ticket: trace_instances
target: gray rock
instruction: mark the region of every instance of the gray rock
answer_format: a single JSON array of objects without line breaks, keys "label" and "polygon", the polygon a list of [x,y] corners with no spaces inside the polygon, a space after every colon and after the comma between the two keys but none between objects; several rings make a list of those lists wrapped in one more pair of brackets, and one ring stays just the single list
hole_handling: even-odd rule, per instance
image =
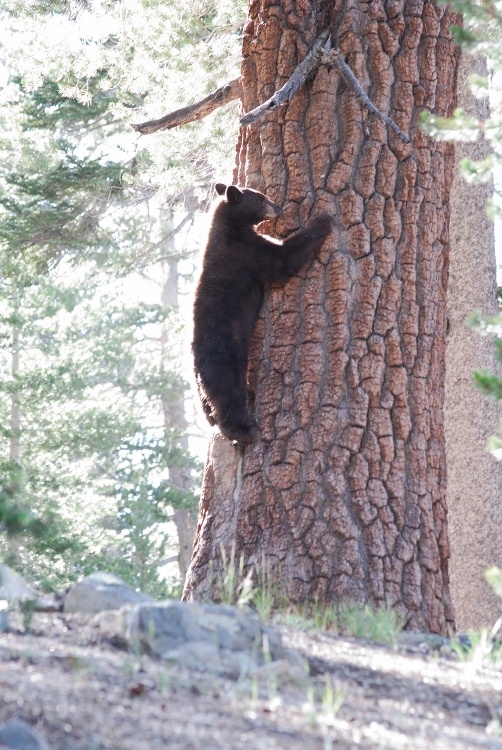
[{"label": "gray rock", "polygon": [[5,600],[10,604],[22,606],[27,605],[35,611],[43,611],[47,612],[58,611],[61,609],[62,598],[55,594],[49,595],[40,595],[34,587],[25,581],[21,575],[5,564],[0,564],[0,601]]},{"label": "gray rock", "polygon": [[12,603],[18,603],[22,604],[28,602],[35,602],[38,597],[37,591],[29,584],[25,580],[21,575],[5,564],[0,564],[0,599],[6,600]]},{"label": "gray rock", "polygon": [[234,651],[252,650],[254,646],[261,646],[263,627],[260,617],[251,610],[242,610],[226,606],[206,605],[200,614],[200,626],[208,633],[217,638],[219,646]]},{"label": "gray rock", "polygon": [[216,644],[198,641],[189,641],[171,652],[164,654],[164,659],[173,661],[192,670],[196,670],[224,676],[236,679],[250,675],[256,670],[257,664],[253,656],[242,651],[231,651],[219,648]]},{"label": "gray rock", "polygon": [[50,750],[49,746],[39,733],[23,720],[17,719],[0,728],[0,744],[13,750]]},{"label": "gray rock", "polygon": [[104,610],[96,614],[93,620],[98,626],[100,631],[105,638],[113,639],[117,636],[123,637],[125,628],[125,613],[128,607],[124,607],[119,610]]},{"label": "gray rock", "polygon": [[97,616],[96,620],[100,629],[107,637],[123,639],[135,653],[145,653],[198,670],[237,677],[249,674],[258,666],[272,660],[288,657],[282,645],[280,634],[265,627],[257,613],[232,607],[165,601],[126,607],[115,613],[103,613]]},{"label": "gray rock", "polygon": [[170,651],[164,652],[163,657],[165,660],[172,661],[188,668],[217,674],[225,672],[222,662],[220,650],[216,644],[200,641],[189,641]]},{"label": "gray rock", "polygon": [[63,594],[50,594],[48,595],[42,595],[38,597],[35,603],[35,610],[38,612],[44,612],[48,613],[53,612],[58,612],[62,610],[64,598]]},{"label": "gray rock", "polygon": [[154,656],[162,657],[188,641],[198,641],[218,644],[212,633],[199,627],[195,615],[198,605],[189,605],[174,601],[166,601],[129,608],[124,613],[123,635],[134,650],[149,653]]},{"label": "gray rock", "polygon": [[86,577],[72,587],[65,597],[63,609],[67,613],[95,613],[105,610],[117,610],[125,605],[145,603],[154,601],[151,597],[136,590],[126,584],[119,578],[111,573],[97,572]]},{"label": "gray rock", "polygon": [[7,600],[0,599],[0,633],[8,631],[9,626],[9,611],[8,604]]}]

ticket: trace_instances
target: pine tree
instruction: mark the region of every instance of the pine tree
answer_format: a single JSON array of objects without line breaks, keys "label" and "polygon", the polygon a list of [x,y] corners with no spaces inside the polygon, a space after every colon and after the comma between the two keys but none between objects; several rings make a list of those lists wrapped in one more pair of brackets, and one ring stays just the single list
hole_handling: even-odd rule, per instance
[{"label": "pine tree", "polygon": [[[161,400],[168,394],[176,377],[156,359],[148,362],[148,330],[165,324],[175,313],[158,304],[124,303],[128,281],[118,261],[134,266],[137,222],[133,219],[121,226],[115,222],[111,210],[123,202],[122,178],[126,168],[123,163],[84,153],[81,142],[92,130],[95,150],[100,150],[95,123],[116,127],[98,95],[95,108],[57,95],[50,80],[32,96],[21,88],[18,101],[11,107],[10,116],[17,107],[21,151],[15,170],[4,176],[0,198],[0,265],[2,270],[0,336],[2,342],[0,388],[11,397],[11,410],[0,414],[4,438],[10,445],[9,459],[3,461],[4,523],[13,530],[13,502],[28,505],[45,524],[45,533],[40,539],[18,541],[14,549],[18,566],[28,565],[36,553],[38,573],[54,585],[89,569],[118,538],[121,555],[111,560],[132,583],[158,587],[158,574],[154,562],[162,556],[162,545],[148,549],[152,560],[144,557],[153,527],[163,520],[168,505],[193,504],[193,490],[181,494],[165,480],[171,466],[184,464],[190,472],[194,465],[187,453],[173,446],[175,432],[158,418]],[[110,533],[99,519],[117,512],[119,521]],[[35,521],[26,518],[25,528],[33,531]],[[92,152],[92,138],[86,147]]]}]

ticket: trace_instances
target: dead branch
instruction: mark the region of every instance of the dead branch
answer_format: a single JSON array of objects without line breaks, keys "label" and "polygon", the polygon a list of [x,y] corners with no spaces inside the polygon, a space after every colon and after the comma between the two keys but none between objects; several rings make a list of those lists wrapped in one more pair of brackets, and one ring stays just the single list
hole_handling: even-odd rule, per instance
[{"label": "dead branch", "polygon": [[[409,137],[404,134],[392,119],[377,109],[364,90],[351,69],[338,52],[332,49],[331,39],[329,30],[325,30],[315,41],[310,51],[304,59],[296,68],[287,82],[266,101],[240,118],[240,126],[250,125],[273,110],[279,108],[285,101],[290,101],[295,93],[317,69],[321,65],[336,67],[352,90],[364,106],[392,129],[405,143],[410,143]],[[239,98],[241,94],[240,79],[235,79],[216,90],[199,102],[175,111],[159,119],[131,125],[140,134],[151,134],[159,130],[171,129],[203,118],[221,106]]]},{"label": "dead branch", "polygon": [[295,69],[288,81],[266,101],[243,116],[239,121],[242,126],[250,125],[272,110],[280,107],[286,100],[291,101],[294,94],[301,87],[314,71],[318,68],[322,61],[324,52],[324,48],[328,41],[330,34],[329,30],[325,30],[316,40],[312,48],[305,58]]},{"label": "dead branch", "polygon": [[324,49],[321,63],[336,67],[356,95],[361,101],[365,107],[373,113],[386,124],[389,125],[404,142],[410,143],[409,137],[405,135],[392,119],[377,109],[364,90],[351,69],[338,53],[333,50]]},{"label": "dead branch", "polygon": [[157,120],[153,120],[138,124],[133,124],[132,126],[136,132],[143,134],[151,134],[157,131],[174,128],[204,118],[216,109],[236,99],[240,98],[241,93],[240,84],[240,79],[234,79],[216,90],[200,101],[194,104],[175,111]]},{"label": "dead branch", "polygon": [[290,101],[295,92],[299,89],[318,67],[323,64],[332,67],[336,67],[350,87],[366,108],[394,130],[407,144],[410,140],[390,117],[379,111],[367,95],[351,69],[338,52],[334,51],[331,46],[331,39],[329,29],[317,38],[311,50],[306,57],[297,67],[290,78],[283,87],[273,94],[268,100],[245,115],[240,120],[240,125],[250,125],[273,109],[280,107],[286,100]]},{"label": "dead branch", "polygon": [[[132,268],[137,265],[143,259],[153,254],[153,252],[170,239],[178,234],[188,222],[193,222],[193,218],[196,210],[195,208],[187,212],[180,223],[165,235],[157,242],[152,244],[144,251],[132,259],[129,263],[125,264],[125,268]],[[155,263],[160,262],[163,260],[178,260],[185,257],[187,257],[192,253],[174,253],[157,257],[153,262]]]}]

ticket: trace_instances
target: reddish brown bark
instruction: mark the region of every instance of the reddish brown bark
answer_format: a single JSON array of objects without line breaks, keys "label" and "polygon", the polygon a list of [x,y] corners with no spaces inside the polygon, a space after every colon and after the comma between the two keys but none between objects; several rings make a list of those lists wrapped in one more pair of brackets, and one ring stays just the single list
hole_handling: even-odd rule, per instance
[{"label": "reddish brown bark", "polygon": [[413,142],[409,145],[363,108],[336,71],[321,67],[313,80],[296,94],[290,104],[240,132],[237,150],[236,182],[260,189],[286,209],[274,230],[280,237],[303,225],[312,214],[328,210],[338,221],[334,241],[304,273],[283,287],[269,289],[254,340],[250,370],[250,388],[260,429],[258,439],[241,453],[216,433],[212,438],[206,468],[194,554],[186,583],[185,598],[205,596],[221,569],[220,545],[244,555],[246,565],[262,566],[264,558],[288,596],[297,601],[342,601],[348,599],[397,608],[407,626],[443,632],[454,623],[448,583],[443,417],[449,194],[453,162],[452,146],[431,141],[417,127],[420,110],[449,114],[455,104],[457,53],[447,28],[453,22],[448,8],[420,0],[356,2],[352,0],[251,0],[244,38],[242,74],[243,111],[251,110],[283,84],[322,30],[330,23],[334,47],[339,48],[378,109],[392,117]]}]

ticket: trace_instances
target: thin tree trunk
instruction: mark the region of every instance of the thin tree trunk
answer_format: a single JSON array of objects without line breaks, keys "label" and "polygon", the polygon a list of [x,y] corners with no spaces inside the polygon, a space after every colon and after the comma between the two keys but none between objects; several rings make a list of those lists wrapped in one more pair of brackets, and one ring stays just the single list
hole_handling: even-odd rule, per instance
[{"label": "thin tree trunk", "polygon": [[12,385],[11,402],[10,443],[9,454],[9,460],[12,462],[20,463],[21,459],[21,439],[20,435],[21,425],[21,409],[19,389],[16,384],[20,373],[20,328],[15,322],[12,327],[12,338],[11,371],[13,383]]},{"label": "thin tree trunk", "polygon": [[[184,400],[184,391],[181,387],[177,394],[163,394],[161,401],[162,405],[164,426],[166,430],[175,430],[179,433],[176,442],[181,449],[188,451],[187,425]],[[178,536],[178,561],[181,580],[184,581],[191,558],[195,531],[195,520],[192,513],[187,508],[176,508],[173,517]],[[178,261],[175,254],[174,239],[173,235],[169,246],[163,250],[167,256],[171,250],[173,257],[169,262],[161,264],[165,273],[161,296],[162,305],[166,308],[175,307],[178,303],[179,284]],[[192,488],[192,478],[188,468],[172,466],[169,470],[169,478],[172,485],[184,492]],[[169,331],[165,324],[161,331],[161,354],[163,363],[169,359],[170,340]]]},{"label": "thin tree trunk", "polygon": [[[451,271],[448,299],[448,331],[446,394],[446,421],[448,477],[448,505],[451,546],[451,582],[458,627],[462,630],[492,627],[500,613],[500,602],[486,582],[483,573],[489,566],[500,563],[502,544],[502,464],[486,451],[486,443],[489,436],[496,431],[501,414],[500,405],[484,396],[473,384],[473,371],[485,368],[494,373],[498,370],[492,341],[467,328],[466,320],[475,309],[487,315],[495,315],[498,311],[495,250],[493,221],[486,214],[487,203],[493,192],[493,184],[468,185],[457,171],[452,188],[451,238],[452,242]],[[463,55],[459,72],[459,104],[469,114],[483,120],[489,116],[489,100],[477,100],[470,92],[467,81],[469,74],[487,75],[485,61]],[[490,154],[490,145],[480,138],[477,142],[457,145],[457,163],[463,158],[484,159]]]},{"label": "thin tree trunk", "polygon": [[239,133],[236,182],[262,190],[285,210],[274,231],[284,237],[314,214],[326,210],[336,217],[338,229],[334,240],[302,275],[282,287],[269,289],[252,347],[250,367],[251,404],[261,429],[254,444],[237,451],[215,431],[206,466],[195,549],[184,592],[187,599],[216,593],[222,568],[220,546],[244,556],[246,566],[262,567],[264,560],[276,586],[295,601],[355,601],[396,608],[407,627],[444,632],[454,623],[449,591],[443,415],[446,318],[445,298],[448,272],[448,197],[452,176],[453,150],[450,145],[432,142],[417,126],[421,109],[448,115],[455,105],[457,51],[447,30],[454,19],[446,7],[423,1],[357,3],[353,0],[268,3],[254,0],[244,31],[242,74],[243,110],[249,112],[284,83],[322,30],[330,25],[334,47],[339,49],[377,108],[392,118],[413,143],[407,143],[361,105],[335,69],[319,68],[314,80],[296,93],[290,104]]},{"label": "thin tree trunk", "polygon": [[[12,381],[10,426],[9,455],[9,461],[19,466],[21,462],[21,402],[18,382],[20,370],[21,330],[18,324],[14,322],[11,329],[11,369]],[[23,488],[23,476],[20,469],[13,467],[10,475],[9,490],[15,503]],[[14,535],[7,538],[8,559],[11,564],[15,564],[20,558],[20,539]],[[19,300],[17,292],[14,292],[13,301],[13,313],[16,318],[19,313]]]}]

